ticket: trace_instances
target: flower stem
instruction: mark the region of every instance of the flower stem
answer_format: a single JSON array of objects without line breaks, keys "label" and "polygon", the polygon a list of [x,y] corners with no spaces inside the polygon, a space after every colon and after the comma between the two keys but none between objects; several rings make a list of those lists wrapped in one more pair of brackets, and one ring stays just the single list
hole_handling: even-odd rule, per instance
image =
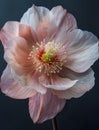
[{"label": "flower stem", "polygon": [[57,122],[56,118],[53,118],[52,121],[53,130],[58,130],[57,126]]}]

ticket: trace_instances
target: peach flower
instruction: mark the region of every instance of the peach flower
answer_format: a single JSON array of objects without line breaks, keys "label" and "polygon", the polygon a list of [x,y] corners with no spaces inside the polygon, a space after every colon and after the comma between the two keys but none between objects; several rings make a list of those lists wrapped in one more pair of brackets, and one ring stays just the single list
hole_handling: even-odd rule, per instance
[{"label": "peach flower", "polygon": [[33,122],[37,123],[41,123],[47,120],[55,117],[57,113],[59,113],[63,108],[67,99],[74,97],[78,97],[82,96],[85,92],[89,91],[94,85],[94,73],[90,67],[94,64],[93,63],[99,58],[99,53],[98,46],[99,42],[96,36],[89,32],[78,29],[77,28],[76,20],[73,16],[60,6],[55,7],[50,10],[44,7],[37,7],[33,5],[23,16],[19,22],[7,22],[1,30],[0,33],[0,38],[4,47],[4,57],[7,63],[7,66],[2,75],[0,84],[2,92],[11,97],[17,99],[24,99],[29,98],[29,112]]}]

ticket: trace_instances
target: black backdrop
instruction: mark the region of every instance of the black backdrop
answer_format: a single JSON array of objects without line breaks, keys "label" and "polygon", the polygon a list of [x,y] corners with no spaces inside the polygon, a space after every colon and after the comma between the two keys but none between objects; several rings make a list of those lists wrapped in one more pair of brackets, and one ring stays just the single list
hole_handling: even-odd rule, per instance
[{"label": "black backdrop", "polygon": [[[0,0],[0,28],[3,26],[6,21],[15,21],[13,20],[19,21],[24,12],[30,7],[33,5],[31,4],[41,5],[49,8],[50,10],[53,6],[60,5],[61,5],[74,15],[76,18],[78,23],[78,27],[84,30],[87,30],[92,32],[99,37],[99,6],[98,0],[46,0]],[[93,66],[94,72],[95,70],[96,83],[95,87],[89,92],[85,94],[85,95],[78,99],[73,99],[67,102],[67,103],[63,111],[59,114],[58,114],[57,118],[59,130],[98,130],[99,128],[99,85],[98,81],[99,71],[98,65],[99,67],[99,62],[98,62]],[[45,123],[41,124],[33,124],[32,121],[29,116],[28,109],[28,100],[15,100],[10,98],[6,96],[0,92],[0,130],[52,130],[51,121],[46,121]],[[0,74],[1,76],[2,72],[6,65],[5,61],[3,59],[3,48],[1,44],[0,45]]]}]

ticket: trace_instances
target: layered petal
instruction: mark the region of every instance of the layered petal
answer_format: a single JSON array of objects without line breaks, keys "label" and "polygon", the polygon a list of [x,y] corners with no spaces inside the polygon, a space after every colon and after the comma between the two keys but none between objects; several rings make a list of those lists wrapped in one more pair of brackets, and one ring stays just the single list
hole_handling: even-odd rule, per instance
[{"label": "layered petal", "polygon": [[48,15],[49,11],[48,9],[44,7],[39,7],[41,6],[38,7],[34,5],[26,11],[21,19],[20,23],[21,21],[21,23],[31,26],[36,32],[37,27],[39,23],[42,19],[44,17]]},{"label": "layered petal", "polygon": [[52,9],[50,12],[50,18],[51,22],[57,26],[58,28],[59,26],[61,30],[67,29],[65,30],[70,31],[71,31],[76,28],[77,28],[77,24],[75,19],[73,15],[69,13],[68,13],[66,9],[62,9],[64,8],[61,6],[57,6],[53,8]]},{"label": "layered petal", "polygon": [[39,7],[34,5],[25,12],[27,13],[24,13],[23,17],[22,17],[20,22],[27,25],[31,26],[35,31],[38,36],[39,41],[42,41],[44,39],[49,40],[53,40],[53,39],[57,41],[58,42],[60,42],[62,40],[64,33],[65,35],[67,31],[70,31],[76,28],[77,28],[77,24],[75,19],[73,15],[69,13],[64,9],[60,6],[55,6],[57,7],[52,8],[52,10],[50,10],[44,7]]},{"label": "layered petal", "polygon": [[27,25],[21,24],[18,22],[7,22],[1,30],[0,33],[0,39],[2,42],[5,47],[5,44],[10,40],[14,38],[19,36],[24,38],[30,42],[31,43],[32,43],[38,39],[36,39],[36,35],[33,30],[34,29],[32,29]]},{"label": "layered petal", "polygon": [[29,109],[30,115],[34,123],[41,123],[49,119],[51,119],[55,117],[57,113],[59,113],[63,108],[65,104],[65,100],[63,99],[59,99],[57,96],[53,95],[49,90],[47,93],[43,95],[38,93],[31,98],[29,100]]},{"label": "layered petal", "polygon": [[77,30],[72,31],[68,36],[67,34],[67,46],[66,44],[67,48],[68,58],[66,63],[65,66],[72,70],[76,72],[84,72],[90,68],[93,64],[99,57],[99,42],[97,38],[94,34],[91,33],[86,31],[82,31],[77,29]]},{"label": "layered petal", "polygon": [[53,25],[56,26],[57,30],[56,28],[56,33],[54,37],[54,40],[59,43],[60,42],[64,42],[64,37],[66,40],[66,33],[71,31],[77,28],[77,25],[76,20],[73,15],[67,12],[67,10],[63,9],[62,6],[57,6],[53,8],[52,9],[50,12],[50,20]]},{"label": "layered petal", "polygon": [[67,99],[80,97],[81,96],[91,89],[94,85],[95,80],[94,75],[94,71],[93,73],[92,69],[90,69],[85,72],[80,74],[78,73],[76,73],[67,69],[65,69],[61,72],[61,76],[64,77],[64,76],[67,77],[71,78],[73,80],[78,80],[78,82],[72,87],[71,88],[64,91],[55,91],[55,90],[52,92],[60,98],[64,98]]},{"label": "layered petal", "polygon": [[4,57],[8,64],[10,64],[10,65],[16,73],[21,75],[22,74],[26,75],[28,73],[32,71],[30,70],[34,70],[31,68],[33,68],[31,60],[28,59],[30,50],[29,45],[29,44],[24,38],[20,37],[17,37],[11,40],[6,44]]},{"label": "layered petal", "polygon": [[26,88],[33,89],[38,92],[42,94],[45,94],[47,90],[47,88],[46,88],[41,84],[40,83],[38,79],[39,79],[39,73],[36,72],[36,71],[30,74],[30,73],[26,75],[22,74],[22,75],[17,74],[17,72],[15,72],[15,71],[11,69],[11,70],[14,80],[22,84],[22,86],[24,86]]},{"label": "layered petal", "polygon": [[19,24],[18,22],[7,22],[1,30],[0,33],[0,40],[2,41],[3,45],[5,45],[7,41],[17,36],[18,36],[18,32]]},{"label": "layered petal", "polygon": [[63,78],[57,75],[54,75],[50,77],[42,76],[39,78],[40,83],[47,88],[48,88],[56,90],[66,90],[70,88],[74,85],[75,85],[78,80],[72,80],[68,78]]},{"label": "layered petal", "polygon": [[37,30],[37,34],[40,40],[41,39],[46,39],[46,41],[50,41],[54,40],[56,42],[61,43],[59,42],[64,42],[64,37],[66,40],[66,33],[71,31],[76,28],[77,28],[77,24],[75,19],[73,15],[69,13],[64,9],[63,10],[62,6],[57,6],[51,9],[53,10],[50,11],[46,17],[42,18],[42,22],[41,20],[40,23],[39,22]]},{"label": "layered petal", "polygon": [[24,87],[24,86],[21,85],[23,84],[19,84],[21,83],[15,81],[11,72],[11,70],[9,66],[7,66],[3,73],[2,77],[1,78],[0,87],[2,92],[8,96],[16,99],[25,99],[31,97],[36,94],[36,91],[33,89]]}]

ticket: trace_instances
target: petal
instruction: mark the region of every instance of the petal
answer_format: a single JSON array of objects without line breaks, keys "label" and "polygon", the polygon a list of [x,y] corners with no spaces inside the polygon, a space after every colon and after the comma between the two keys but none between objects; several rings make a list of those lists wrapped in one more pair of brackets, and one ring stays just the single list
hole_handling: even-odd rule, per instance
[{"label": "petal", "polygon": [[50,88],[56,90],[65,90],[71,88],[75,83],[76,85],[77,80],[72,80],[68,78],[64,78],[57,76],[59,75],[55,75],[51,77],[47,77],[43,76],[39,78],[41,84],[47,88]]},{"label": "petal", "polygon": [[16,73],[18,72],[16,72],[12,69],[11,68],[11,72],[15,81],[18,82],[20,82],[22,86],[27,87],[25,88],[33,89],[38,92],[42,94],[45,94],[47,90],[41,83],[40,85],[38,78],[39,80],[39,72],[38,74],[35,70],[33,73],[29,73],[26,75],[20,75]]},{"label": "petal", "polygon": [[75,20],[74,16],[69,13],[67,13],[67,11],[60,6],[54,7],[50,12],[47,8],[43,7],[38,7],[33,5],[23,16],[21,20],[21,24],[22,23],[29,25],[34,29],[38,36],[39,41],[43,41],[41,40],[46,39],[47,41],[51,40],[50,41],[54,39],[57,42],[61,42],[59,41],[63,39],[61,38],[62,36],[64,40],[63,34],[64,34],[68,31],[70,31],[76,28],[77,28],[76,20]]},{"label": "petal", "polygon": [[31,46],[37,42],[37,36],[33,29],[33,28],[30,27],[30,26],[23,24],[19,24],[19,36],[22,37],[28,41]]},{"label": "petal", "polygon": [[46,17],[43,18],[38,25],[37,32],[39,39],[46,39],[47,41],[51,40],[50,41],[54,39],[55,42],[57,43],[64,42],[64,39],[66,39],[66,33],[73,30],[73,29],[77,28],[76,20],[75,20],[74,16],[69,13],[64,9],[63,10],[62,6],[57,6],[53,8]]},{"label": "petal", "polygon": [[13,39],[8,42],[5,47],[5,52],[4,57],[8,64],[10,64],[10,65],[14,70],[16,72],[20,74],[25,74],[25,75],[30,72],[31,72],[32,68],[33,68],[32,66],[32,62],[28,59],[30,50],[29,45],[25,39],[20,37],[17,37]]},{"label": "petal", "polygon": [[68,31],[71,31],[76,28],[77,28],[77,24],[75,19],[73,15],[67,12],[68,11],[61,6],[57,6],[53,8],[52,9],[50,12],[50,16],[51,22],[52,20],[54,24],[62,29],[63,29],[64,25],[66,27],[64,28]]},{"label": "petal", "polygon": [[38,7],[34,5],[26,11],[21,19],[20,23],[21,21],[21,23],[31,26],[36,32],[36,29],[39,23],[42,19],[44,17],[49,13],[49,10],[48,9],[44,7],[39,7],[41,6]]},{"label": "petal", "polygon": [[16,99],[25,99],[31,97],[36,94],[36,91],[33,89],[26,88],[14,80],[12,74],[11,75],[11,71],[9,67],[10,66],[7,66],[3,73],[2,78],[1,76],[1,80],[0,87],[2,92],[8,96]]},{"label": "petal", "polygon": [[[28,44],[26,40],[20,37],[18,37],[14,38],[11,42],[10,40],[9,43],[8,42],[5,48],[5,54],[4,56],[8,64],[10,65],[11,69],[13,72],[14,79],[19,82],[22,82],[20,83],[24,86],[27,86],[29,88],[34,88],[34,90],[38,91],[36,92],[44,93],[46,92],[46,88],[42,85],[39,83],[38,78],[39,76],[36,72],[35,74],[35,70],[34,68],[32,59],[28,59],[29,54],[30,50],[28,46]],[[12,46],[10,45],[11,43],[12,45]]]},{"label": "petal", "polygon": [[5,45],[7,41],[17,36],[18,36],[18,32],[19,24],[18,22],[7,22],[1,30],[0,33],[0,40],[2,41],[3,45]]},{"label": "petal", "polygon": [[22,24],[21,24],[18,22],[7,22],[1,30],[0,33],[0,39],[2,42],[5,47],[5,44],[10,40],[16,37],[20,36],[24,38],[30,42],[30,43],[34,43],[32,42],[36,41],[36,35],[32,28],[29,27],[29,26]]},{"label": "petal", "polygon": [[62,6],[57,6],[53,8],[50,12],[50,19],[52,24],[53,24],[57,27],[57,31],[56,35],[54,39],[56,42],[63,42],[63,39],[66,38],[66,33],[71,31],[76,28],[77,28],[77,25],[76,20],[73,15],[67,12],[67,10],[63,9]]},{"label": "petal", "polygon": [[99,46],[98,48],[99,42],[96,36],[91,33],[86,31],[76,30],[74,32],[73,30],[67,38],[68,40],[68,44],[67,46],[68,50],[67,54],[68,52],[68,59],[65,65],[67,67],[72,70],[76,72],[84,72],[90,68],[99,57]]},{"label": "petal", "polygon": [[39,94],[39,93],[35,95],[31,98],[29,100],[29,109],[30,115],[34,123],[41,123],[47,120],[54,118],[63,108],[65,104],[65,100],[61,99],[60,100],[57,96],[53,95],[49,90],[47,93],[43,95]]},{"label": "petal", "polygon": [[62,76],[65,75],[63,76],[68,77],[72,79],[73,80],[78,79],[78,82],[72,87],[71,88],[64,91],[54,91],[52,92],[60,98],[64,98],[67,99],[74,98],[72,97],[76,98],[81,96],[91,89],[94,85],[94,79],[95,81],[94,75],[94,71],[93,73],[92,69],[90,69],[87,71],[81,74],[76,73],[67,69],[66,70],[65,69],[63,73],[62,71]]}]

